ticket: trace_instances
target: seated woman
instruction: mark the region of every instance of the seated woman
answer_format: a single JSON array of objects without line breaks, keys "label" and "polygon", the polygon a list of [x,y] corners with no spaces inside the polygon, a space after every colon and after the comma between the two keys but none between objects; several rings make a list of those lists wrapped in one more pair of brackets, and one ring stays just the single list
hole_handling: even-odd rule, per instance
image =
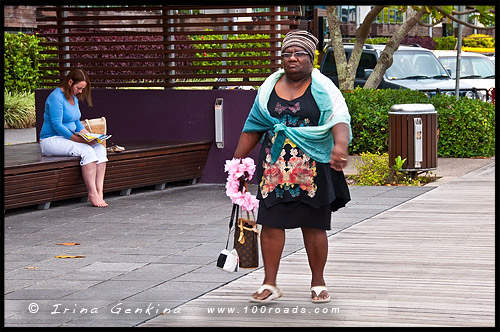
[{"label": "seated woman", "polygon": [[63,81],[48,97],[45,104],[44,119],[40,135],[40,147],[43,155],[50,156],[77,156],[81,157],[82,174],[88,193],[88,201],[96,207],[104,207],[108,206],[103,197],[104,180],[107,158],[106,147],[96,142],[88,142],[77,134],[78,132],[89,133],[80,122],[81,113],[79,107],[79,101],[86,100],[92,107],[90,78],[84,70],[77,68],[70,71]]}]

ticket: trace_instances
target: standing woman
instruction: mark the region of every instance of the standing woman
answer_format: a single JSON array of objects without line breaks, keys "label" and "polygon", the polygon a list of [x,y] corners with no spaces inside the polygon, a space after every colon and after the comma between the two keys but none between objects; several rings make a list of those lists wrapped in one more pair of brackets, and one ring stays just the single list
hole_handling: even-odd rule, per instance
[{"label": "standing woman", "polygon": [[283,295],[276,285],[277,274],[285,240],[285,229],[301,228],[312,276],[311,281],[311,298],[313,303],[328,302],[330,298],[323,275],[328,253],[328,241],[326,231],[331,229],[331,213],[346,204],[350,199],[349,191],[342,170],[347,165],[348,145],[351,139],[350,116],[342,94],[329,79],[312,66],[318,40],[307,31],[296,30],[288,33],[282,43],[283,68],[269,76],[259,89],[254,104],[246,121],[234,154],[234,158],[245,158],[264,137],[257,165],[257,178],[260,182],[257,196],[260,200],[257,223],[262,225],[261,236],[261,247],[265,273],[263,284],[249,299],[255,302],[266,303]]},{"label": "standing woman", "polygon": [[103,197],[103,189],[107,158],[106,147],[96,142],[88,142],[75,133],[89,133],[80,122],[81,113],[79,107],[79,101],[86,100],[92,107],[90,78],[84,70],[77,68],[71,70],[63,81],[48,97],[45,104],[44,119],[40,135],[40,145],[43,156],[81,156],[82,175],[88,191],[88,201],[96,207],[104,207],[108,206]]}]

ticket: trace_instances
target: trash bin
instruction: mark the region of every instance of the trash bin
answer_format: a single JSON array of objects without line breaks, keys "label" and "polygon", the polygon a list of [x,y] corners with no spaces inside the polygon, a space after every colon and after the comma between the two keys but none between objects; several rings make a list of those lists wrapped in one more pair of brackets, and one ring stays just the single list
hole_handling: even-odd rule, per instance
[{"label": "trash bin", "polygon": [[416,177],[417,173],[431,170],[437,168],[437,112],[432,104],[398,104],[391,106],[389,113],[389,167],[393,167],[398,156],[406,160],[401,170],[412,172],[412,177]]}]

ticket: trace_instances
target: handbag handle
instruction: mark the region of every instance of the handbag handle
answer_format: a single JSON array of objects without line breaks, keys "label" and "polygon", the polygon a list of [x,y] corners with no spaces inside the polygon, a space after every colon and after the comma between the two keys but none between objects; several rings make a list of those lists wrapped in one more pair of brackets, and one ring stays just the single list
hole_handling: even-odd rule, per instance
[{"label": "handbag handle", "polygon": [[85,121],[89,129],[89,132],[92,133],[92,131],[89,120],[87,119],[85,119]]}]

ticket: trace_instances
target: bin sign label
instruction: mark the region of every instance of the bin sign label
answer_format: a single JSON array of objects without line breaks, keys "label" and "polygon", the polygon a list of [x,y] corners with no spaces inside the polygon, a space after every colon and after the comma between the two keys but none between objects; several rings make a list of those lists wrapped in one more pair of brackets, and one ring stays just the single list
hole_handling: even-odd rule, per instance
[{"label": "bin sign label", "polygon": [[423,130],[422,122],[422,118],[414,118],[414,153],[415,151],[414,158],[415,163],[414,167],[417,168],[421,168],[421,164],[423,161],[423,146],[422,142],[423,134],[422,130]]}]

